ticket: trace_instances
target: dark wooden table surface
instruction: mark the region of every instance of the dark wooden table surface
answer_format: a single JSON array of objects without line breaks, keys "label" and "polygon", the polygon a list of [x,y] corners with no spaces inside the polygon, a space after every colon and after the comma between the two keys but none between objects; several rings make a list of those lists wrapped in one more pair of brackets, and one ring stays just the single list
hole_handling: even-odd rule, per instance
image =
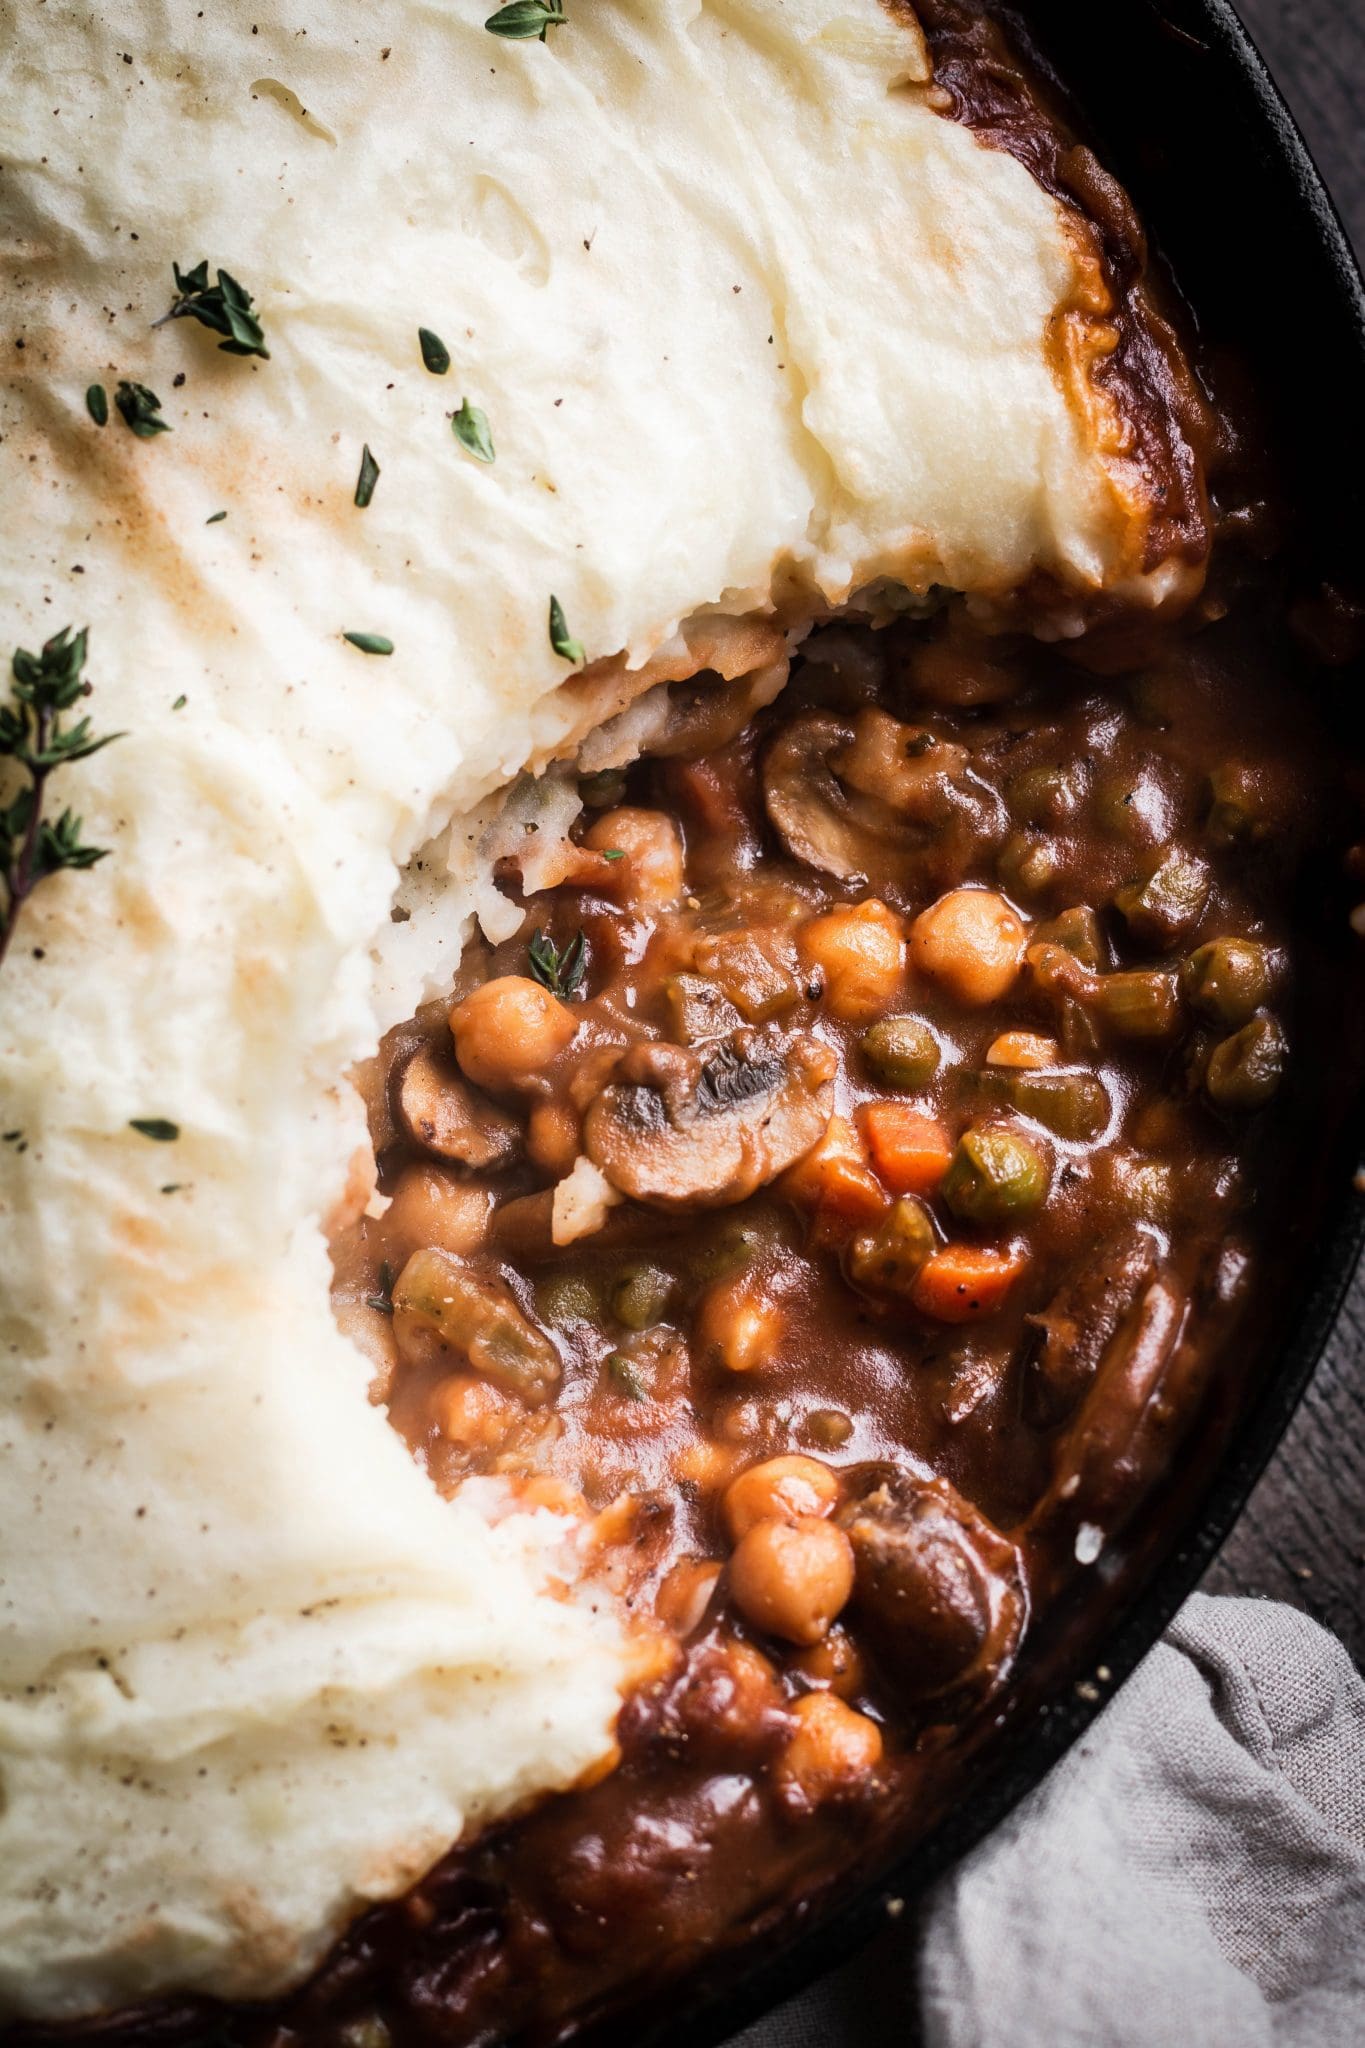
[{"label": "dark wooden table surface", "polygon": [[[1365,1272],[1363,1267],[1297,1418],[1205,1582],[1210,1591],[1259,1593],[1292,1602],[1332,1628],[1365,1666]],[[1236,0],[1308,142],[1359,254],[1365,260],[1365,0]]]}]

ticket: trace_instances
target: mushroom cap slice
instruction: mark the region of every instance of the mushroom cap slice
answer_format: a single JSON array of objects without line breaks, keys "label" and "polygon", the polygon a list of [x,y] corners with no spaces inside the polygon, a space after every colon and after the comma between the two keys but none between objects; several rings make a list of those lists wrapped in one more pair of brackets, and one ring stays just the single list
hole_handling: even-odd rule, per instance
[{"label": "mushroom cap slice", "polygon": [[391,1100],[396,1120],[414,1141],[435,1156],[481,1170],[508,1162],[520,1150],[521,1134],[518,1124],[470,1086],[451,1059],[444,1057],[426,1043],[420,1043],[396,1072],[391,1087]]},{"label": "mushroom cap slice", "polygon": [[871,1487],[839,1516],[855,1550],[855,1601],[876,1644],[914,1696],[928,1699],[964,1688],[985,1689],[1003,1674],[1016,1652],[1028,1613],[1023,1574],[1017,1548],[944,1477],[921,1478],[899,1468],[876,1469]]},{"label": "mushroom cap slice", "polygon": [[941,841],[950,840],[956,860],[968,846],[990,844],[1002,837],[1007,822],[997,794],[972,773],[964,748],[941,741],[925,729],[904,724],[875,707],[866,707],[849,721],[815,710],[794,718],[775,735],[763,758],[762,777],[767,815],[790,852],[810,866],[849,881],[926,880],[942,866],[936,855]]},{"label": "mushroom cap slice", "polygon": [[591,1106],[583,1129],[587,1154],[621,1193],[649,1206],[677,1211],[738,1203],[804,1155],[823,1135],[833,1110],[834,1057],[827,1047],[804,1035],[789,1041],[743,1028],[704,1050],[661,1044],[637,1045],[624,1054],[610,1083]]},{"label": "mushroom cap slice", "polygon": [[766,750],[761,771],[767,816],[791,853],[809,866],[848,881],[866,881],[868,869],[885,850],[875,831],[858,813],[833,768],[833,757],[849,743],[849,728],[830,714],[811,712],[785,723]]}]

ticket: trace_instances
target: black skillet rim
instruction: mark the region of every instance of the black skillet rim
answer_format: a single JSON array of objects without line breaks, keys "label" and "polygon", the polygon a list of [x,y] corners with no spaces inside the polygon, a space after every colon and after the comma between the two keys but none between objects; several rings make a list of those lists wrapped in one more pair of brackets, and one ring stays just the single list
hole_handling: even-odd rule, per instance
[{"label": "black skillet rim", "polygon": [[[1092,1722],[1162,1633],[1221,1547],[1285,1433],[1323,1354],[1365,1245],[1365,1186],[1356,1186],[1355,1167],[1365,1153],[1365,1103],[1358,1102],[1336,1149],[1340,1190],[1313,1269],[1293,1308],[1293,1334],[1235,1427],[1182,1539],[1160,1562],[1067,1686],[1042,1703],[1007,1739],[987,1779],[886,1873],[843,1899],[810,1927],[795,1927],[767,1954],[759,1937],[754,1961],[721,1968],[722,1988],[710,1989],[704,1964],[666,1994],[667,2014],[648,2013],[649,1994],[610,2020],[574,2036],[583,2046],[624,2042],[642,2048],[715,2048],[853,1956],[999,1823],[1042,1779]],[[1365,387],[1365,282],[1313,159],[1259,52],[1228,0],[1131,0],[1179,45],[1197,47],[1228,97],[1223,126],[1240,130],[1247,159],[1268,182],[1281,220],[1303,233],[1297,267],[1337,346]],[[1074,1681],[1099,1665],[1106,1682],[1079,1690]],[[1045,1],[1027,12],[1031,25],[1057,10]],[[1109,15],[1116,46],[1121,29]]]}]

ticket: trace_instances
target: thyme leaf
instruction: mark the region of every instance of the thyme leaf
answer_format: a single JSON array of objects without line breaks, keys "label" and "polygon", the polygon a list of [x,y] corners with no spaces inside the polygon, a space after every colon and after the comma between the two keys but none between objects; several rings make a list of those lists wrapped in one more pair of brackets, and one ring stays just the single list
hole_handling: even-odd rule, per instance
[{"label": "thyme leaf", "polygon": [[395,1276],[389,1263],[385,1261],[380,1264],[378,1279],[378,1292],[365,1298],[367,1306],[379,1313],[391,1317],[394,1313],[392,1294]]},{"label": "thyme leaf", "polygon": [[169,423],[160,417],[161,401],[155,393],[142,384],[121,379],[116,388],[115,405],[128,428],[139,438],[149,439],[163,432],[172,431]]},{"label": "thyme leaf", "polygon": [[431,375],[444,376],[449,371],[451,360],[449,352],[440,337],[428,328],[419,327],[418,332],[419,345],[424,366]]},{"label": "thyme leaf", "polygon": [[480,462],[491,464],[496,458],[487,416],[482,409],[469,403],[466,398],[452,418],[452,429],[457,439]]},{"label": "thyme leaf", "polygon": [[224,509],[215,512],[206,519],[205,524],[208,525],[219,523],[227,519],[228,515],[227,511]]},{"label": "thyme leaf", "polygon": [[342,634],[343,639],[364,653],[377,656],[390,656],[394,651],[394,643],[385,636],[362,631],[347,631]]},{"label": "thyme leaf", "polygon": [[104,386],[98,383],[92,383],[87,389],[85,396],[86,407],[92,421],[101,428],[107,424],[109,415],[108,399]]},{"label": "thyme leaf", "polygon": [[354,503],[357,508],[363,509],[369,506],[380,474],[380,469],[372,454],[368,444],[364,444],[359,472],[354,495]]},{"label": "thyme leaf", "polygon": [[154,1117],[129,1119],[129,1127],[141,1135],[155,1142],[173,1142],[180,1137],[180,1127],[174,1122],[164,1118]]},{"label": "thyme leaf", "polygon": [[631,1400],[640,1401],[646,1398],[645,1386],[630,1359],[621,1351],[613,1351],[606,1356],[604,1363],[608,1375],[618,1389]]},{"label": "thyme leaf", "polygon": [[551,595],[549,609],[549,637],[553,650],[563,658],[577,665],[585,661],[585,652],[582,643],[570,635],[563,610],[557,597]]},{"label": "thyme leaf", "polygon": [[544,43],[548,27],[565,24],[567,18],[559,0],[511,0],[486,20],[484,26],[489,32],[507,39],[536,39]]},{"label": "thyme leaf", "polygon": [[269,354],[260,320],[254,312],[252,296],[235,278],[219,267],[215,286],[208,283],[208,263],[205,259],[191,270],[182,272],[178,264],[172,264],[176,293],[168,312],[152,325],[157,326],[181,317],[190,317],[221,336],[220,350],[238,355],[253,355],[268,360]]},{"label": "thyme leaf", "polygon": [[64,723],[64,717],[91,689],[83,675],[89,632],[68,627],[50,638],[36,655],[20,647],[12,655],[13,701],[0,706],[0,757],[15,761],[28,779],[0,810],[0,961],[8,949],[23,904],[43,879],[64,869],[85,872],[107,856],[108,850],[83,842],[81,818],[66,808],[55,821],[43,817],[43,803],[48,779],[60,769],[90,757],[123,734],[94,735],[88,716]]},{"label": "thyme leaf", "polygon": [[529,963],[533,977],[554,996],[565,1000],[572,997],[581,986],[586,968],[586,939],[582,929],[561,952],[550,935],[541,928],[534,930],[528,949]]}]

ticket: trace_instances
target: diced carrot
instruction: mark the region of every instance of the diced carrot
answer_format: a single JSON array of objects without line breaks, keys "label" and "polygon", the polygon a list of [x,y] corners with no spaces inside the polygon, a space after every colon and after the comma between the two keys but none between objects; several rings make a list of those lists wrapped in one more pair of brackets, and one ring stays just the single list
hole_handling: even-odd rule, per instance
[{"label": "diced carrot", "polygon": [[1029,1263],[1024,1252],[1003,1252],[951,1242],[932,1253],[916,1277],[912,1293],[913,1304],[923,1313],[943,1322],[958,1323],[980,1319],[996,1311],[1002,1304],[1010,1288]]},{"label": "diced carrot", "polygon": [[876,1172],[885,1186],[897,1194],[930,1195],[936,1190],[947,1172],[953,1156],[953,1144],[944,1128],[933,1118],[900,1102],[878,1101],[863,1105],[858,1114]]},{"label": "diced carrot", "polygon": [[784,1174],[779,1184],[782,1192],[812,1214],[812,1242],[827,1245],[841,1242],[866,1224],[877,1221],[890,1205],[890,1194],[870,1168],[859,1132],[846,1119],[835,1115],[817,1145]]}]

